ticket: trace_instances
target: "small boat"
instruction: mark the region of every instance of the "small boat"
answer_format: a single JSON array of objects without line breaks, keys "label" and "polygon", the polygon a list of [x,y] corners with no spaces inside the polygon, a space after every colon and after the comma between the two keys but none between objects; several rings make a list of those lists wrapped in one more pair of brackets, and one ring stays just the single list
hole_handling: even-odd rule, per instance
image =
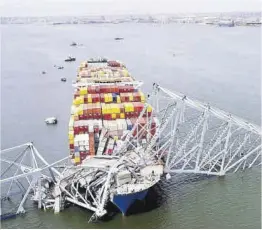
[{"label": "small boat", "polygon": [[46,119],[45,120],[46,124],[57,124],[57,118],[55,117],[50,117]]},{"label": "small boat", "polygon": [[77,46],[77,43],[75,42],[73,42],[69,45],[72,46]]},{"label": "small boat", "polygon": [[64,69],[64,67],[62,66],[58,66],[58,69]]},{"label": "small boat", "polygon": [[42,71],[42,74],[46,74],[46,72],[44,71]]},{"label": "small boat", "polygon": [[120,37],[116,37],[115,40],[124,40],[124,38]]},{"label": "small boat", "polygon": [[69,56],[66,60],[65,58],[65,62],[69,62],[76,61],[76,58],[71,57]]},{"label": "small boat", "polygon": [[61,79],[62,82],[66,82],[67,79],[64,77],[62,78]]}]

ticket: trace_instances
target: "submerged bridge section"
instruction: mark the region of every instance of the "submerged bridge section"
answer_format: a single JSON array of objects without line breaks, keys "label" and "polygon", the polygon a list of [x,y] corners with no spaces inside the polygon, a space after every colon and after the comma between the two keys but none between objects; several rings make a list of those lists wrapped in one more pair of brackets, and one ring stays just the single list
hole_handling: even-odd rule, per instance
[{"label": "submerged bridge section", "polygon": [[[187,173],[223,176],[228,173],[232,173],[261,164],[261,128],[256,125],[209,105],[190,98],[179,93],[173,92],[158,85],[154,84],[152,92],[137,122],[129,132],[123,138],[120,146],[113,152],[113,156],[107,156],[101,164],[91,164],[92,160],[87,162],[84,166],[73,166],[67,157],[50,164],[44,158],[30,142],[13,148],[1,150],[1,176],[0,180],[1,190],[1,202],[9,201],[11,197],[21,194],[20,198],[14,198],[19,205],[14,208],[13,213],[18,214],[24,212],[24,204],[29,195],[33,194],[31,199],[38,203],[38,207],[51,208],[58,212],[63,201],[73,203],[94,212],[95,218],[106,214],[105,207],[111,196],[117,189],[112,183],[114,176],[124,168],[130,171],[136,180],[140,180],[137,172],[149,165],[163,165],[166,179],[177,173]],[[152,116],[148,116],[147,107],[150,103],[154,108]],[[156,132],[151,132],[153,119],[156,119]],[[146,123],[142,125],[139,121],[141,117],[146,118]],[[78,189],[82,186],[86,190],[82,195]],[[127,157],[127,151],[133,157]],[[155,181],[159,180],[156,175]],[[150,176],[150,180],[155,179]],[[94,157],[93,161],[98,160]]]}]

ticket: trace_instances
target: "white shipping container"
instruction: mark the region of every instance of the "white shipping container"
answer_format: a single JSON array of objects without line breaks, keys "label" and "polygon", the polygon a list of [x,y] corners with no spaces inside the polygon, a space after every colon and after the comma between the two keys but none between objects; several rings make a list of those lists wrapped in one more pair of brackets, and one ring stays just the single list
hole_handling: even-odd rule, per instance
[{"label": "white shipping container", "polygon": [[71,115],[74,115],[76,112],[76,107],[77,106],[73,105],[71,107]]}]

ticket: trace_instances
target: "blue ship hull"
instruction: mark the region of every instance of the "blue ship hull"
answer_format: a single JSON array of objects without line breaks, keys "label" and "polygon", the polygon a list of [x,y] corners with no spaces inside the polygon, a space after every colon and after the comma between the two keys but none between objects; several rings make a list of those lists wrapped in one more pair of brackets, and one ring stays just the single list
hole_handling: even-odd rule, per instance
[{"label": "blue ship hull", "polygon": [[123,195],[114,195],[112,202],[117,206],[124,216],[127,212],[130,206],[137,200],[143,200],[147,194],[148,190],[147,188],[146,190],[144,190],[139,192]]}]

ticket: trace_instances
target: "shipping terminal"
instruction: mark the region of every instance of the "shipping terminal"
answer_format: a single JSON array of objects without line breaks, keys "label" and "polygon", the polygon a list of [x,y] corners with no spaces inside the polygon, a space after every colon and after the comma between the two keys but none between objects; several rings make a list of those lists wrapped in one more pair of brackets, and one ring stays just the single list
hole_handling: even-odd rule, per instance
[{"label": "shipping terminal", "polygon": [[[187,174],[223,176],[227,173],[232,173],[254,166],[261,165],[261,128],[234,115],[189,97],[178,92],[171,91],[154,83],[152,91],[146,95],[140,90],[143,82],[137,81],[120,61],[111,61],[104,58],[84,60],[78,68],[76,80],[73,84],[74,90],[69,122],[68,135],[69,154],[64,158],[51,164],[41,155],[32,142],[14,147],[1,150],[1,201],[13,199],[19,204],[10,213],[4,213],[3,202],[1,209],[1,219],[6,219],[25,212],[24,206],[28,197],[37,204],[39,209],[53,209],[57,214],[72,203],[93,212],[90,221],[98,220],[109,213],[108,207],[110,203],[116,206],[122,214],[126,215],[131,205],[137,200],[144,200],[149,190],[162,179],[170,180],[172,175]],[[52,117],[45,123],[50,124],[57,123],[56,117]],[[21,152],[10,160],[10,158],[15,151]],[[22,198],[11,198],[22,193]]]}]

